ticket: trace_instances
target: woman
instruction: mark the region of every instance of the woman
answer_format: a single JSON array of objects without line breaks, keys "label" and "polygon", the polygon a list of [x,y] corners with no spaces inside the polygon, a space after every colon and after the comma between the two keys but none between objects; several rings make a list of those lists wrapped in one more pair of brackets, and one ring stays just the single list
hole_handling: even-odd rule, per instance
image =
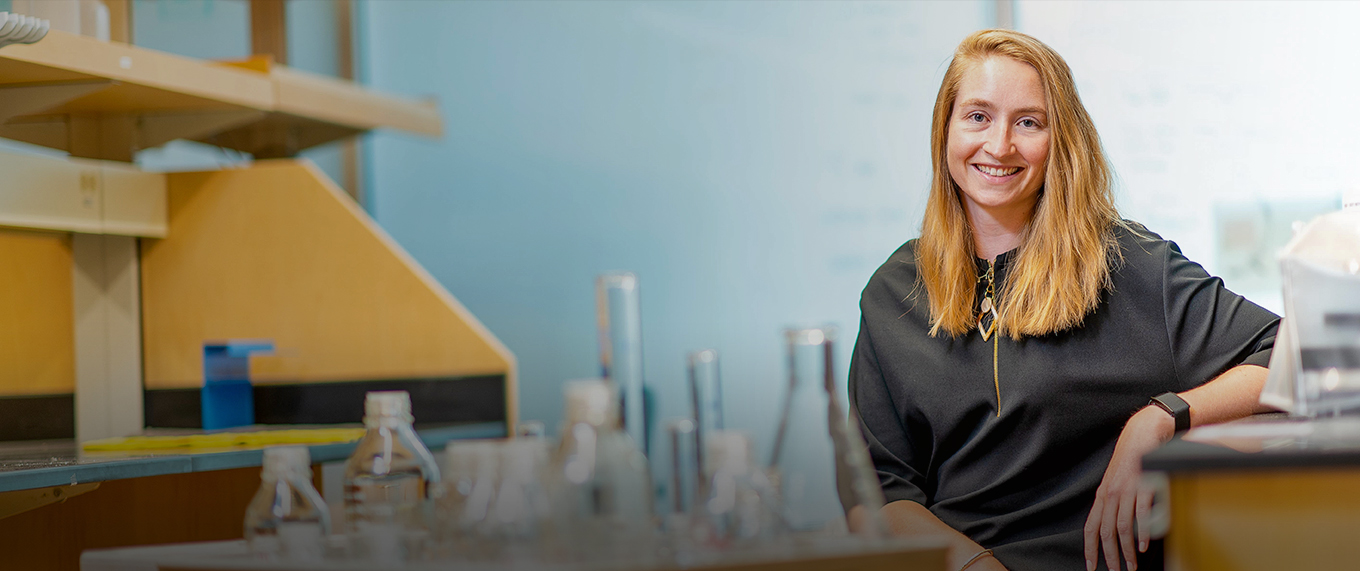
[{"label": "woman", "polygon": [[931,143],[934,175],[920,239],[907,242],[875,273],[863,292],[861,328],[850,372],[850,392],[888,502],[881,513],[895,533],[949,535],[951,569],[1128,569],[1161,567],[1136,523],[1151,501],[1137,491],[1141,457],[1172,437],[1179,419],[1197,426],[1247,416],[1257,409],[1278,317],[1229,291],[1169,243],[1137,224],[1120,219],[1113,204],[1110,171],[1093,124],[1080,101],[1069,69],[1057,53],[1032,37],[1003,29],[971,34],[957,49],[935,103]]}]

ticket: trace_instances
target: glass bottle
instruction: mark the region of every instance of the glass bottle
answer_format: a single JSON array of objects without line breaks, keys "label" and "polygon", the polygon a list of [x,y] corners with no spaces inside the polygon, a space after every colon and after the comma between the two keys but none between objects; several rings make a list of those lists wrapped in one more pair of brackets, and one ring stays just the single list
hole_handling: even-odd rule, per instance
[{"label": "glass bottle", "polygon": [[742,432],[721,430],[708,434],[706,456],[709,460],[704,486],[705,494],[693,513],[702,547],[719,550],[751,544],[772,538],[780,529],[779,499],[765,472],[756,463],[749,437]]},{"label": "glass bottle", "polygon": [[868,457],[867,448],[857,424],[849,418],[837,395],[833,362],[835,329],[831,328],[786,329],[789,384],[769,466],[769,479],[778,492],[781,518],[786,530],[794,533],[813,531],[843,531],[847,529],[846,516],[854,508],[862,506],[863,517],[856,517],[858,530],[870,535],[880,535],[884,529],[877,514],[884,502],[879,482]]},{"label": "glass bottle", "polygon": [[651,484],[646,457],[639,451],[628,434],[618,428],[618,399],[615,384],[601,379],[569,381],[566,386],[566,420],[561,440],[553,459],[550,489],[555,537],[558,554],[569,559],[589,562],[635,560],[651,553],[654,536]]},{"label": "glass bottle", "polygon": [[440,472],[432,456],[413,430],[409,393],[402,391],[381,391],[366,393],[364,425],[368,430],[344,465],[344,505],[351,534],[350,544],[354,557],[391,563],[419,557],[426,535],[423,508],[428,486],[439,483]]},{"label": "glass bottle", "polygon": [[244,534],[252,553],[261,557],[301,561],[319,561],[322,557],[325,537],[329,534],[330,514],[326,504],[312,484],[312,473],[308,448],[301,446],[267,448],[263,454],[262,484],[248,505],[244,523]]},{"label": "glass bottle", "polygon": [[504,442],[499,447],[499,465],[501,475],[493,502],[487,515],[484,534],[498,544],[496,559],[512,565],[525,565],[533,563],[539,555],[546,522],[550,515],[551,506],[543,481],[547,464],[548,449],[544,441],[540,439],[517,439]]},{"label": "glass bottle", "polygon": [[441,557],[458,561],[474,561],[486,559],[485,545],[478,533],[478,527],[484,520],[493,500],[498,473],[495,442],[482,440],[449,442],[441,455],[441,483],[431,486],[430,493],[434,510],[435,532],[441,548]]}]

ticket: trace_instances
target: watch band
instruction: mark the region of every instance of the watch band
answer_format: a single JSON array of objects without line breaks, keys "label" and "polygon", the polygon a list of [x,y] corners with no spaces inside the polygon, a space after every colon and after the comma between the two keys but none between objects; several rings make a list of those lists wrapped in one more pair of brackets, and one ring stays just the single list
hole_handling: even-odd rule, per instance
[{"label": "watch band", "polygon": [[1179,396],[1173,392],[1168,392],[1152,398],[1150,404],[1161,408],[1173,417],[1175,425],[1175,433],[1179,434],[1189,430],[1191,426],[1190,411],[1190,405]]}]

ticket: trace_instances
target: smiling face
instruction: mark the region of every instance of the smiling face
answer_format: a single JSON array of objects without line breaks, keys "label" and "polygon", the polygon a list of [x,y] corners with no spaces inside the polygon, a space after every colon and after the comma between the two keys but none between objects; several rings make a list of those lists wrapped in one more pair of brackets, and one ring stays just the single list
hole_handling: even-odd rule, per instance
[{"label": "smiling face", "polygon": [[1049,119],[1043,85],[1037,71],[1028,64],[1007,57],[993,56],[985,59],[963,72],[949,121],[947,144],[947,163],[951,176],[962,192],[964,205],[974,226],[991,221],[1010,227],[1027,222],[1037,202],[1039,189],[1043,186],[1050,139]]}]

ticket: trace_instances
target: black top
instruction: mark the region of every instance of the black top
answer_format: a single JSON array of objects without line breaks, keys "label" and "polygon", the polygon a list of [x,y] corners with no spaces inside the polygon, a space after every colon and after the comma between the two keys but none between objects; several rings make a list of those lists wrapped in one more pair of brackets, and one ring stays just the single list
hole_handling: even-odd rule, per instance
[{"label": "black top", "polygon": [[[1267,366],[1279,317],[1232,292],[1199,265],[1186,259],[1175,245],[1130,222],[1143,236],[1122,228],[1116,230],[1124,258],[1112,273],[1113,287],[1078,329],[1017,342],[998,334],[986,342],[976,329],[961,337],[929,337],[928,304],[916,275],[915,240],[906,243],[875,273],[861,295],[862,321],[848,380],[852,407],[858,413],[887,501],[910,500],[926,506],[943,521],[989,549],[1010,570],[1084,569],[1082,528],[1124,423],[1154,396],[1169,391],[1182,392],[1202,384],[1240,363]],[[997,291],[1014,256],[1014,250],[996,258]],[[994,349],[999,380],[993,378]]]}]

